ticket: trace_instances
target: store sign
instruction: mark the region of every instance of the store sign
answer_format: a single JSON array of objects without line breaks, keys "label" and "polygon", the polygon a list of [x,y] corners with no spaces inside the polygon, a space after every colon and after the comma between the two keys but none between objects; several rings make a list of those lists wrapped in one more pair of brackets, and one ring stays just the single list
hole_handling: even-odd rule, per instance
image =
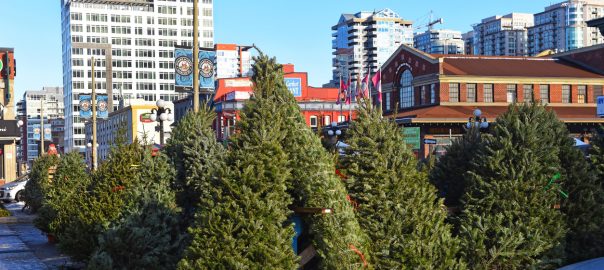
[{"label": "store sign", "polygon": [[597,116],[600,117],[604,117],[604,96],[598,96],[597,99]]},{"label": "store sign", "polygon": [[404,142],[410,147],[414,150],[416,150],[420,149],[421,140],[420,139],[420,128],[418,127],[404,127],[403,130]]},{"label": "store sign", "polygon": [[228,87],[252,87],[252,82],[249,80],[248,79],[244,80],[237,80],[232,79],[228,80],[225,80],[225,86]]},{"label": "store sign", "polygon": [[139,118],[141,123],[150,123],[154,122],[151,118],[152,113],[145,113],[141,114]]},{"label": "store sign", "polygon": [[302,91],[301,78],[286,78],[284,79],[287,89],[292,93],[294,97],[301,97],[302,95]]},{"label": "store sign", "polygon": [[424,140],[424,144],[437,144],[437,140],[435,139],[424,139],[423,142]]},{"label": "store sign", "polygon": [[19,131],[19,129],[17,125],[17,120],[0,120],[0,137],[6,138],[9,137],[20,137],[21,135]]}]

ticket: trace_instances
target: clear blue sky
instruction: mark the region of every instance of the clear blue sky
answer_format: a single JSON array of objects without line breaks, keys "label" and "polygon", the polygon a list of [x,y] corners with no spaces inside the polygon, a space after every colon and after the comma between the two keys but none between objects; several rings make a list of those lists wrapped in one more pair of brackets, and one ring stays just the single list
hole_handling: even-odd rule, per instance
[{"label": "clear blue sky", "polygon": [[[544,7],[558,1],[542,0],[428,0],[420,1],[398,0],[263,0],[256,1],[243,0],[215,0],[214,8],[215,26],[215,42],[220,43],[255,44],[266,53],[277,57],[279,62],[296,64],[296,70],[309,72],[310,85],[319,86],[331,79],[331,26],[337,23],[341,13],[352,13],[362,10],[371,11],[389,7],[404,18],[423,24],[427,23],[428,14],[432,9],[435,18],[442,17],[446,23],[441,28],[469,31],[472,24],[492,15],[503,15],[512,12],[536,13],[542,11]],[[0,47],[14,47],[18,64],[18,73],[15,82],[16,94],[19,100],[24,91],[39,89],[43,86],[62,86],[60,11],[59,0],[1,0],[2,27],[0,31]]]}]

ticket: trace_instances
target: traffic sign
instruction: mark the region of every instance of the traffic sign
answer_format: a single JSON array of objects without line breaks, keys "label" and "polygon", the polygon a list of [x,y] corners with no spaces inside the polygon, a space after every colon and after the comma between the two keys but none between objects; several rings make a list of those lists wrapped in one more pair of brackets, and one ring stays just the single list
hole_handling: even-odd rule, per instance
[{"label": "traffic sign", "polygon": [[424,144],[436,144],[437,142],[437,140],[435,139],[425,139],[423,140]]},{"label": "traffic sign", "polygon": [[421,143],[420,136],[420,128],[418,127],[404,127],[402,131],[403,131],[403,135],[405,143],[411,147],[412,149],[416,150],[420,149],[420,141]]}]

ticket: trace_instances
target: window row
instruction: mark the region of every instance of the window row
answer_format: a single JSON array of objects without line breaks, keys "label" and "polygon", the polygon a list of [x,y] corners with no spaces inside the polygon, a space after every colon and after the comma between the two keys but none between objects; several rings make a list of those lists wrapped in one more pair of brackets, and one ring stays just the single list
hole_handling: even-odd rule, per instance
[{"label": "window row", "polygon": [[[531,84],[523,84],[522,89],[523,94],[522,97],[524,101],[539,101],[545,103],[550,103],[552,95],[550,85],[546,84],[537,85],[538,89],[535,89],[535,85]],[[586,85],[580,85],[576,86],[576,96],[572,95],[571,85],[561,85],[561,103],[588,103],[588,93]],[[516,102],[518,101],[518,84],[507,84],[505,87],[505,101],[509,103]],[[460,83],[449,83],[449,102],[460,102]],[[479,102],[477,99],[477,84],[466,84],[466,91],[465,102]],[[483,100],[480,102],[494,102],[494,84],[483,84]],[[602,85],[597,85],[593,87],[593,95],[596,96],[602,95]],[[538,96],[535,97],[535,90],[538,90]]]}]

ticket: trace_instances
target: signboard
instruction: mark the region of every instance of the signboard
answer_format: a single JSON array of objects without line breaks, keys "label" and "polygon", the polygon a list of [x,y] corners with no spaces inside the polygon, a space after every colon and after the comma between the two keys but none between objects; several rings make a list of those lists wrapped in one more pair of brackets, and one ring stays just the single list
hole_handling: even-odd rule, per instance
[{"label": "signboard", "polygon": [[145,123],[150,123],[154,122],[151,118],[152,113],[144,113],[142,114],[141,114],[139,118],[140,122]]},{"label": "signboard", "polygon": [[[176,90],[183,91],[183,90],[192,89],[193,81],[193,73],[194,69],[193,64],[193,53],[191,48],[175,48],[175,84]],[[199,64],[199,88],[206,88],[215,89],[215,76],[216,52],[209,49],[200,49],[198,54]]]},{"label": "signboard", "polygon": [[96,95],[96,99],[97,99],[96,103],[97,107],[97,117],[104,119],[107,119],[108,117],[108,97],[105,93],[105,95],[98,94],[100,95]]},{"label": "signboard", "polygon": [[79,105],[80,117],[83,118],[90,118],[92,117],[91,106],[91,95],[80,94],[79,97]]},{"label": "signboard", "polygon": [[598,96],[597,99],[597,116],[600,117],[604,117],[604,96]]},{"label": "signboard", "polygon": [[[20,138],[21,134],[17,125],[17,120],[0,120],[0,138],[3,140],[11,138],[16,139]],[[9,140],[12,141],[12,139]]]},{"label": "signboard", "polygon": [[420,141],[421,143],[420,136],[420,128],[418,127],[404,127],[403,130],[404,142],[414,150],[416,150],[420,149]]},{"label": "signboard", "polygon": [[302,95],[302,91],[301,78],[284,78],[284,79],[286,86],[291,93],[292,93],[294,97],[301,97]]},{"label": "signboard", "polygon": [[251,87],[253,86],[252,82],[248,79],[228,79],[226,80],[225,81],[225,87]]},{"label": "signboard", "polygon": [[424,144],[437,144],[437,140],[435,139],[425,139],[423,140]]},{"label": "signboard", "polygon": [[[41,137],[42,130],[41,129],[41,125],[39,124],[34,124],[33,126],[32,124],[33,130],[33,139],[39,141]],[[44,127],[44,137],[45,141],[51,141],[52,139],[52,129],[50,125],[51,124],[45,124]]]}]

